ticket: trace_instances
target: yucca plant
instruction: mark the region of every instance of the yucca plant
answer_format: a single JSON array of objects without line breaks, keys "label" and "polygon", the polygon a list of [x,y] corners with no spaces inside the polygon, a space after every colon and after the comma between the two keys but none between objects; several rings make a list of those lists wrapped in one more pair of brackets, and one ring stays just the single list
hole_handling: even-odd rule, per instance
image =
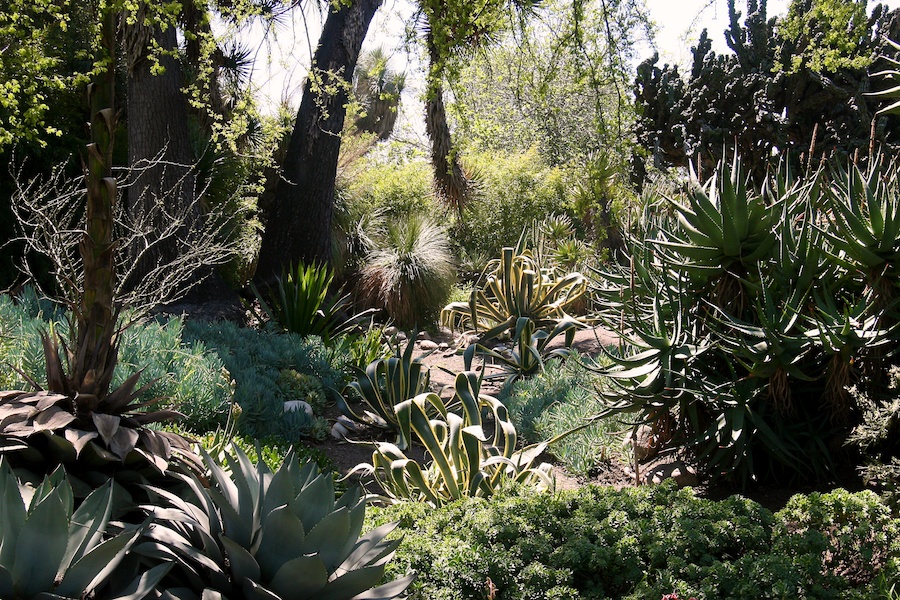
[{"label": "yucca plant", "polygon": [[[481,393],[479,377],[474,371],[457,374],[455,385],[455,396],[450,407],[435,393],[421,394],[398,404],[396,410],[405,435],[413,437],[425,447],[425,463],[421,464],[409,458],[397,445],[376,441],[371,464],[360,464],[351,472],[373,477],[386,494],[388,501],[409,500],[426,502],[437,507],[464,497],[489,497],[505,484],[516,481],[542,489],[551,488],[550,467],[547,463],[535,466],[535,461],[548,445],[542,442],[516,451],[517,433],[504,405],[495,398]],[[451,406],[459,406],[461,415],[451,411]],[[482,419],[482,411],[486,411],[490,418]],[[485,434],[485,427],[490,427],[493,433]]]},{"label": "yucca plant", "polygon": [[482,285],[473,289],[468,302],[458,302],[447,305],[441,313],[442,324],[451,328],[468,328],[481,333],[481,340],[485,341],[506,332],[513,334],[519,317],[529,317],[538,328],[554,327],[557,322],[570,317],[565,310],[578,301],[587,290],[587,281],[581,273],[573,272],[558,278],[551,269],[542,268],[531,250],[524,248],[524,236],[517,248],[507,247],[503,249],[501,258],[492,260],[486,269],[489,274]]},{"label": "yucca plant", "polygon": [[401,448],[406,449],[410,441],[408,434],[400,426],[395,406],[428,390],[430,379],[429,368],[418,358],[413,358],[415,335],[410,339],[402,353],[396,348],[394,356],[373,361],[363,370],[353,366],[357,378],[345,387],[345,394],[363,402],[365,406],[363,412],[359,414],[351,408],[346,399],[342,396],[338,401],[338,407],[344,415],[357,422],[383,429],[399,431],[399,435],[396,443]]},{"label": "yucca plant", "polygon": [[423,215],[409,214],[402,220],[388,223],[382,238],[375,240],[375,247],[366,258],[365,264],[360,271],[357,291],[362,303],[383,310],[398,327],[409,328],[428,325],[435,322],[442,306],[446,301],[455,278],[455,270],[446,232],[442,226]]},{"label": "yucca plant", "polygon": [[113,535],[110,519],[115,510],[115,486],[110,482],[94,491],[74,510],[74,495],[63,470],[58,468],[35,488],[22,487],[17,481],[7,460],[0,458],[0,490],[2,506],[0,513],[0,597],[10,600],[109,598],[117,600],[139,600],[146,597],[155,597],[155,587],[173,565],[160,564],[132,577],[115,577],[127,554],[139,541],[147,525],[125,529]]},{"label": "yucca plant", "polygon": [[237,600],[326,600],[385,600],[402,596],[412,577],[405,577],[379,586],[386,566],[401,540],[384,541],[396,524],[388,524],[361,536],[366,504],[358,488],[349,490],[336,500],[332,476],[321,473],[313,462],[301,465],[291,451],[274,474],[261,459],[255,464],[235,445],[223,464],[204,454],[210,482],[208,489],[195,475],[179,475],[191,491],[183,496],[151,488],[168,507],[148,506],[159,522],[146,534],[150,541],[136,550],[155,559],[163,559],[179,565],[165,582],[168,599],[193,600],[213,598]]},{"label": "yucca plant", "polygon": [[[506,354],[478,343],[468,346],[464,353],[464,363],[466,371],[471,370],[472,362],[476,355],[489,359],[500,365],[503,371],[499,376],[505,376],[507,384],[521,377],[531,376],[543,371],[545,362],[553,358],[564,358],[570,355],[575,332],[584,325],[574,318],[567,316],[557,322],[551,331],[536,330],[534,322],[529,317],[520,317],[517,321],[512,341],[515,345]],[[563,347],[549,348],[550,343],[560,335],[565,335]]]}]

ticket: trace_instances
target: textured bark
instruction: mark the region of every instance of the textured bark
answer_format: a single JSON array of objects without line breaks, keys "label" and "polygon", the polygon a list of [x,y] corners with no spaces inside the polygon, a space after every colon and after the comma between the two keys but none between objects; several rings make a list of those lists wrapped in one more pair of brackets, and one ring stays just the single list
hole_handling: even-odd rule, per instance
[{"label": "textured bark", "polygon": [[[128,122],[128,163],[134,171],[130,183],[127,209],[131,215],[148,215],[151,222],[163,217],[158,210],[161,206],[170,214],[187,213],[181,238],[187,240],[193,227],[199,224],[199,212],[195,198],[195,176],[193,170],[194,159],[189,136],[186,101],[181,90],[182,82],[180,66],[173,57],[163,56],[158,60],[165,71],[155,76],[151,71],[152,62],[147,55],[149,39],[152,35],[165,51],[174,50],[177,43],[175,29],[170,26],[165,31],[147,28],[139,18],[137,23],[129,26],[126,34],[129,65],[127,108]],[[172,261],[179,251],[176,238],[172,238],[141,256],[135,278],[145,274],[158,265]],[[147,233],[152,241],[153,231]]]},{"label": "textured bark", "polygon": [[[452,137],[447,118],[443,97],[443,86],[438,82],[434,82],[426,99],[426,132],[431,142],[431,159],[434,172],[436,191],[439,198],[448,206],[454,209],[461,215],[469,193],[469,182],[463,172],[453,148]],[[432,65],[438,62],[437,51],[430,38],[427,42]]]},{"label": "textured bark", "polygon": [[351,4],[329,12],[313,61],[311,73],[304,86],[303,96],[272,205],[268,215],[261,247],[256,279],[260,281],[269,280],[290,262],[330,264],[332,250],[331,232],[336,171],[351,80],[368,27],[382,0],[356,0]]}]

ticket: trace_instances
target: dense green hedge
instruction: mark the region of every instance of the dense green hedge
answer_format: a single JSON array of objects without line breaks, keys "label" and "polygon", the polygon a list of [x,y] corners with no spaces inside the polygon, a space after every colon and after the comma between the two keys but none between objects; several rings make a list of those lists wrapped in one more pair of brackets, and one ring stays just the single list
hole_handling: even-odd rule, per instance
[{"label": "dense green hedge", "polygon": [[696,498],[690,489],[677,490],[672,484],[617,491],[611,488],[589,486],[574,491],[527,496],[511,491],[490,500],[468,499],[437,510],[417,503],[370,510],[368,518],[377,524],[399,519],[403,541],[390,570],[395,574],[411,570],[418,575],[410,599],[453,600],[489,598],[488,586],[497,586],[495,600],[568,598],[658,600],[666,593],[701,600],[780,598],[882,598],[900,572],[900,524],[874,494],[843,491],[794,497],[784,510],[774,514],[754,502],[737,496],[718,502]]}]

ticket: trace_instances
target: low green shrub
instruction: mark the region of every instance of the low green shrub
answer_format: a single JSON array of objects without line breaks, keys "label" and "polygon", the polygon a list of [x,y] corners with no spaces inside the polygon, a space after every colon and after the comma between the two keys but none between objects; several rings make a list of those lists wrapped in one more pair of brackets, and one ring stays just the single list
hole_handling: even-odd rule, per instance
[{"label": "low green shrub", "polygon": [[[467,499],[439,509],[410,503],[369,511],[373,525],[398,520],[403,541],[387,574],[416,573],[410,599],[453,600],[486,598],[491,585],[497,588],[496,597],[505,599],[569,598],[657,600],[667,593],[700,600],[764,598],[874,598],[882,581],[896,579],[900,562],[900,546],[894,541],[898,522],[890,518],[873,494],[852,494],[842,491],[816,496],[797,496],[785,510],[775,514],[738,495],[719,502],[696,498],[691,491],[669,484],[622,490],[592,486],[566,492],[524,495],[513,489],[491,499]],[[869,571],[853,570],[870,541],[878,558]]]},{"label": "low green shrub", "polygon": [[[575,354],[564,360],[548,362],[544,371],[530,378],[518,380],[502,389],[498,397],[507,407],[512,419],[525,442],[530,443],[551,439],[584,424],[587,418],[600,412],[604,405],[596,392],[599,376],[581,366],[579,356]],[[614,418],[597,420],[589,427],[565,437],[549,446],[549,451],[572,473],[585,476],[619,451],[621,439],[619,432],[624,426]]]},{"label": "low green shrub", "polygon": [[894,366],[889,373],[889,388],[884,397],[876,399],[872,395],[861,391],[856,387],[852,387],[849,391],[863,411],[861,422],[852,432],[848,442],[862,452],[866,463],[862,470],[865,480],[883,491],[886,499],[895,509],[900,506],[900,368]]},{"label": "low green shrub", "polygon": [[301,437],[324,438],[328,431],[326,422],[319,416],[310,417],[302,410],[284,412],[284,402],[292,400],[308,400],[309,385],[300,391],[296,384],[307,375],[316,378],[326,399],[318,398],[326,406],[333,396],[330,390],[340,389],[343,385],[344,357],[330,352],[319,338],[312,336],[304,338],[296,334],[282,334],[239,327],[231,322],[221,321],[213,323],[190,322],[185,325],[184,334],[186,340],[201,341],[221,359],[234,381],[234,401],[242,408],[237,424],[238,432],[254,438],[278,437],[292,443]]}]

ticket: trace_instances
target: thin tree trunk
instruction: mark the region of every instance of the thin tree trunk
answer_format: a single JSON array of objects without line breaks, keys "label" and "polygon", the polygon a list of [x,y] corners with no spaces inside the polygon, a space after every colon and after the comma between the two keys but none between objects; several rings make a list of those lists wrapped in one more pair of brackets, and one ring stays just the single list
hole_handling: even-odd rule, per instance
[{"label": "thin tree trunk", "polygon": [[383,0],[356,0],[351,4],[329,12],[313,61],[284,163],[282,177],[278,184],[263,236],[256,279],[260,281],[272,280],[290,262],[319,263],[326,264],[331,261],[332,249],[331,233],[337,164],[351,81],[362,44],[371,20]]},{"label": "thin tree trunk", "polygon": [[[437,195],[446,205],[456,210],[461,217],[469,192],[469,183],[454,152],[451,132],[448,124],[443,95],[443,87],[439,80],[431,84],[426,100],[426,132],[430,139],[432,148],[431,155]],[[437,62],[437,51],[429,36],[427,44],[432,65]]]}]

